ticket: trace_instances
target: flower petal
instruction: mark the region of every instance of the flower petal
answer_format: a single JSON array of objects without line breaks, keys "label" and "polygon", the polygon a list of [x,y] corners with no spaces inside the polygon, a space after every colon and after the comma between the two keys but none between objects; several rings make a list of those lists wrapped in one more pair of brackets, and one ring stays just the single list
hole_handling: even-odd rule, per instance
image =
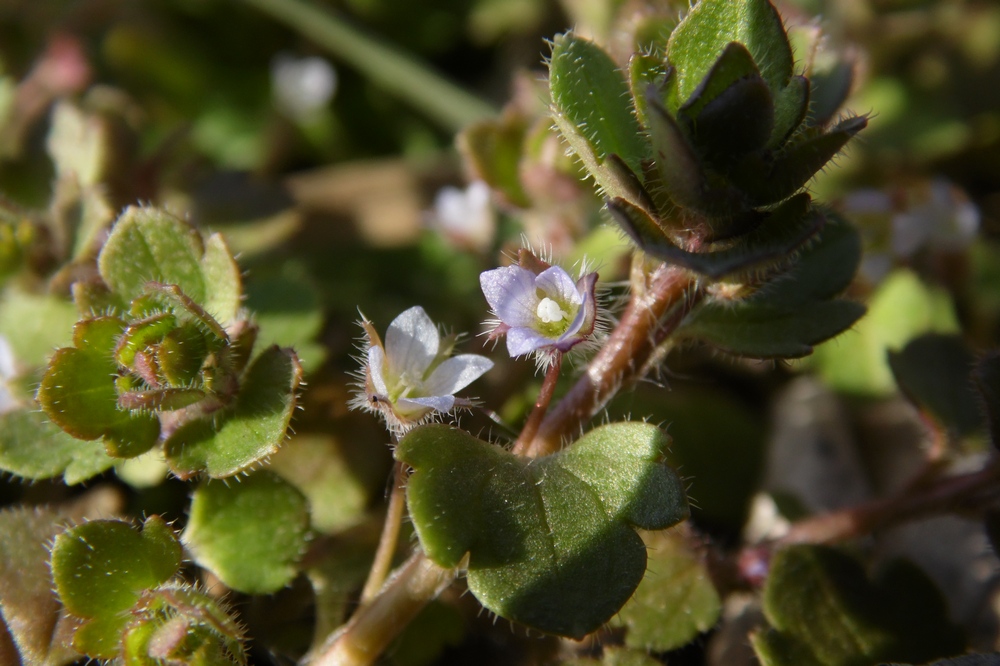
[{"label": "flower petal", "polygon": [[536,287],[541,289],[551,298],[561,303],[572,303],[579,306],[583,301],[583,297],[577,289],[577,285],[567,272],[559,266],[551,266],[536,277],[534,283]]},{"label": "flower petal", "polygon": [[510,329],[507,333],[507,347],[509,355],[513,358],[531,353],[539,349],[553,345],[555,341],[532,329],[524,327]]},{"label": "flower petal", "polygon": [[385,352],[388,359],[389,372],[399,379],[405,374],[410,381],[419,381],[438,354],[440,342],[440,335],[434,323],[420,306],[414,306],[400,314],[390,325],[386,333]]},{"label": "flower petal", "polygon": [[576,286],[583,299],[582,305],[577,312],[574,320],[560,338],[557,347],[564,352],[593,333],[594,326],[596,319],[596,298],[594,290],[598,276],[595,272],[581,277]]},{"label": "flower petal", "polygon": [[471,383],[493,367],[493,362],[484,356],[473,354],[463,354],[448,359],[441,363],[431,374],[423,386],[423,393],[432,396],[451,396]]},{"label": "flower petal", "polygon": [[381,346],[376,346],[369,347],[368,354],[368,376],[376,393],[383,397],[387,397],[389,393],[384,375],[385,361],[385,353]]},{"label": "flower petal", "polygon": [[531,326],[537,318],[536,311],[539,300],[535,286],[535,275],[529,271],[518,266],[508,266],[486,271],[480,274],[481,288],[491,308],[500,321],[512,327]]},{"label": "flower petal", "polygon": [[444,396],[431,396],[416,398],[402,398],[398,400],[396,404],[398,409],[405,413],[414,413],[423,410],[431,410],[444,413],[449,411],[454,407],[455,399],[451,394]]}]

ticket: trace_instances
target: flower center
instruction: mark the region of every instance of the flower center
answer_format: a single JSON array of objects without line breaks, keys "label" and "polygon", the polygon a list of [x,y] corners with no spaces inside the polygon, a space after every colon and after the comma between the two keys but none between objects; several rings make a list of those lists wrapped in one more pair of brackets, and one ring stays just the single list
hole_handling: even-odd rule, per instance
[{"label": "flower center", "polygon": [[543,323],[552,323],[561,322],[569,316],[559,305],[557,302],[545,296],[539,303],[536,310],[536,314]]}]

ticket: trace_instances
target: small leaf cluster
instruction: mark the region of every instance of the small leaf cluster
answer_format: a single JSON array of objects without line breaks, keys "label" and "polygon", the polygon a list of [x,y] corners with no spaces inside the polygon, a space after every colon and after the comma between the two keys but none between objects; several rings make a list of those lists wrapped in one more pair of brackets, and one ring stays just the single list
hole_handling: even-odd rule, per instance
[{"label": "small leaf cluster", "polygon": [[[739,302],[779,275],[786,279],[800,249],[811,243],[829,243],[822,232],[831,214],[815,206],[803,188],[820,169],[824,168],[867,123],[863,116],[830,121],[845,94],[811,105],[812,85],[806,75],[796,74],[790,41],[777,11],[768,0],[702,0],[672,31],[667,40],[632,56],[624,73],[599,45],[569,32],[555,39],[550,66],[552,113],[556,126],[599,189],[613,218],[635,244],[649,255],[697,274],[718,301]],[[854,305],[828,307],[823,303],[847,286],[840,276],[824,280],[825,269],[857,265],[860,248],[831,257],[810,286],[793,286],[746,306],[737,318],[753,329],[765,321],[773,331],[795,318],[792,337],[767,349],[750,346],[728,350],[752,356],[800,356],[811,351],[811,345],[846,329],[863,311]],[[805,305],[817,311],[808,317],[788,316]],[[831,232],[838,238],[852,231]]]},{"label": "small leaf cluster", "polygon": [[79,281],[72,286],[77,308],[88,315],[73,327],[73,347],[62,347],[52,356],[39,386],[36,398],[49,418],[70,435],[83,440],[102,440],[109,457],[133,458],[161,443],[173,473],[184,478],[203,471],[214,477],[229,476],[248,468],[277,449],[284,438],[302,372],[293,351],[272,347],[253,358],[257,327],[241,309],[242,289],[240,271],[220,234],[205,239],[194,227],[160,210],[129,207],[117,221],[98,258],[99,280]]}]

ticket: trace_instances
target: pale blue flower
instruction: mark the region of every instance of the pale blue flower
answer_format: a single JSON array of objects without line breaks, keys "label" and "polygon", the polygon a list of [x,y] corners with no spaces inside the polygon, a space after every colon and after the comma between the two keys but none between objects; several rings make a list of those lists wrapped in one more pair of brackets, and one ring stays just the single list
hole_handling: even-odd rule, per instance
[{"label": "pale blue flower", "polygon": [[568,351],[577,345],[590,339],[594,332],[597,315],[595,292],[597,273],[588,273],[575,282],[563,268],[544,264],[537,273],[518,264],[485,271],[480,276],[482,290],[498,322],[490,336],[494,338],[505,334],[508,353],[513,357],[536,353],[546,354]]}]

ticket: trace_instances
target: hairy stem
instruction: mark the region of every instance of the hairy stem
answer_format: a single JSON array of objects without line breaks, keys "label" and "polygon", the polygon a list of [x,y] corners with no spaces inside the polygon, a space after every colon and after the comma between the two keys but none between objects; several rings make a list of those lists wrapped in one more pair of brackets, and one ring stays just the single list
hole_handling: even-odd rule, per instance
[{"label": "hairy stem", "polygon": [[524,454],[528,446],[533,440],[541,424],[553,396],[558,381],[562,363],[562,353],[556,351],[556,355],[548,368],[535,405],[513,447],[512,452],[517,455]]},{"label": "hairy stem", "polygon": [[346,625],[333,635],[315,657],[306,661],[311,666],[366,666],[375,662],[389,644],[429,601],[437,597],[457,576],[458,569],[443,569],[432,562],[419,550],[389,579],[370,603],[360,608]]},{"label": "hairy stem", "polygon": [[330,12],[305,0],[244,0],[254,6],[306,36],[392,94],[407,102],[450,131],[457,131],[470,123],[498,115],[494,108],[437,73],[414,57],[357,30]]},{"label": "hairy stem", "polygon": [[558,452],[564,438],[571,435],[601,410],[620,389],[638,379],[657,343],[677,328],[701,296],[694,276],[684,269],[660,263],[639,285],[633,275],[632,296],[616,327],[600,350],[590,362],[586,371],[572,388],[547,414],[530,442],[523,447],[523,453],[531,458]]},{"label": "hairy stem", "polygon": [[396,549],[405,509],[405,496],[404,492],[405,468],[401,462],[397,461],[394,465],[392,483],[386,517],[379,542],[370,572],[361,594],[360,603],[364,605],[370,602],[380,590],[389,574]]}]

